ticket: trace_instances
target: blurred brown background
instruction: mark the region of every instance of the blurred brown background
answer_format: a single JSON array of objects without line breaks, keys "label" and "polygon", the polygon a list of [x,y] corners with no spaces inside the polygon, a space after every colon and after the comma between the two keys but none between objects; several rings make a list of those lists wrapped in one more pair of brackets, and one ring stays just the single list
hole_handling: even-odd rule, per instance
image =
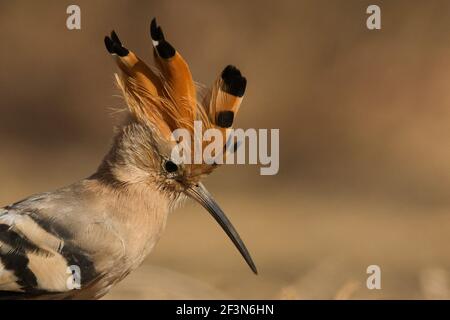
[{"label": "blurred brown background", "polygon": [[[450,286],[450,121],[450,3],[446,1],[366,1],[358,0],[262,1],[99,1],[10,1],[0,0],[0,98],[0,206],[32,194],[57,188],[92,174],[109,147],[115,122],[110,112],[122,102],[113,83],[113,73],[117,71],[103,44],[103,36],[115,29],[125,44],[150,63],[152,59],[148,27],[150,19],[156,15],[168,38],[186,58],[197,81],[210,84],[226,64],[238,65],[249,80],[248,90],[237,125],[244,128],[280,128],[280,173],[275,176],[260,176],[258,166],[227,166],[216,172],[206,183],[242,235],[259,267],[260,275],[254,276],[215,222],[198,206],[189,204],[171,215],[165,235],[143,266],[112,291],[106,298],[328,298],[450,298]],[[66,30],[66,7],[71,4],[80,5],[82,13],[82,31]],[[382,31],[369,31],[366,27],[366,7],[378,3],[382,12]],[[366,269],[372,263],[382,268],[382,290],[366,289]]]}]

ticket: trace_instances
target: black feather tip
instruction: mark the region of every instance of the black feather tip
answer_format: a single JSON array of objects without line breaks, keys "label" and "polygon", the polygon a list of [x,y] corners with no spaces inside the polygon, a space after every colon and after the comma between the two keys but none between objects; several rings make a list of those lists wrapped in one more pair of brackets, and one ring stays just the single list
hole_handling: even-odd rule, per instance
[{"label": "black feather tip", "polygon": [[151,21],[150,28],[150,33],[152,40],[157,42],[156,49],[158,53],[159,56],[164,59],[168,59],[173,57],[175,55],[176,51],[170,43],[165,40],[164,34],[161,27],[157,25],[156,18],[155,18]]},{"label": "black feather tip", "polygon": [[160,41],[165,39],[164,36],[162,29],[157,25],[156,18],[153,18],[151,22],[150,28],[150,32],[152,40],[156,41]]},{"label": "black feather tip", "polygon": [[121,42],[114,30],[111,33],[111,37],[105,36],[104,41],[106,48],[110,54],[116,54],[121,57],[127,56],[129,54],[129,50],[122,46]]},{"label": "black feather tip", "polygon": [[120,45],[121,47],[122,45],[122,44],[119,38],[113,29],[111,32],[111,37],[112,41]]},{"label": "black feather tip", "polygon": [[217,125],[223,128],[228,128],[232,126],[234,119],[234,112],[230,111],[223,111],[219,113],[217,117]]},{"label": "black feather tip", "polygon": [[245,93],[247,81],[245,77],[243,77],[240,71],[235,66],[229,65],[222,71],[221,77],[223,81],[223,85],[222,90],[230,94],[238,97],[242,97]]}]

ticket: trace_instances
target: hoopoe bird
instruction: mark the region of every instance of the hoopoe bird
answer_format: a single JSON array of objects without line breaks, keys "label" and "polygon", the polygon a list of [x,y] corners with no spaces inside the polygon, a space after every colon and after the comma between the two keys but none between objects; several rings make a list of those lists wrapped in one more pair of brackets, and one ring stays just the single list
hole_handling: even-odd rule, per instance
[{"label": "hoopoe bird", "polygon": [[[232,66],[226,67],[212,87],[202,95],[193,80],[189,67],[178,51],[167,41],[161,28],[153,18],[150,28],[156,67],[149,67],[131,51],[123,45],[114,31],[105,38],[105,44],[121,71],[116,79],[127,106],[127,117],[117,132],[111,149],[94,174],[85,179],[55,191],[39,194],[0,209],[0,299],[97,299],[105,295],[112,287],[140,265],[154,247],[165,227],[168,214],[187,197],[193,199],[202,205],[217,221],[233,242],[255,274],[257,270],[248,251],[237,232],[201,181],[220,165],[215,163],[177,164],[171,160],[171,151],[178,142],[171,139],[172,132],[180,127],[192,130],[194,121],[201,121],[205,128],[218,128],[225,134],[226,129],[232,127],[246,88],[246,80],[238,69]],[[75,289],[69,285],[75,279],[80,280]]]}]

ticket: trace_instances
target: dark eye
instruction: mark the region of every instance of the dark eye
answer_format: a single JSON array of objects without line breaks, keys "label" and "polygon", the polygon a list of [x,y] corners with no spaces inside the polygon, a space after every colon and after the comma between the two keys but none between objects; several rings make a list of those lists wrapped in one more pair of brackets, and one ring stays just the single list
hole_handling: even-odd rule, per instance
[{"label": "dark eye", "polygon": [[164,165],[167,172],[172,173],[177,171],[178,170],[178,166],[173,162],[169,160],[170,161],[166,161]]}]

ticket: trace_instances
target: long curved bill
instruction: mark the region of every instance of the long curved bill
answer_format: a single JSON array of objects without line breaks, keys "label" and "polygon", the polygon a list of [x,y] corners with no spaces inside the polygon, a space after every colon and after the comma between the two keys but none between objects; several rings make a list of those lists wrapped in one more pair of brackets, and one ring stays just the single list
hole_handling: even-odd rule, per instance
[{"label": "long curved bill", "polygon": [[198,184],[187,189],[186,192],[189,196],[201,204],[214,218],[219,224],[229,237],[235,245],[249,266],[255,274],[257,274],[257,270],[255,265],[245,245],[241,239],[238,233],[224,213],[204,186],[200,182]]}]

